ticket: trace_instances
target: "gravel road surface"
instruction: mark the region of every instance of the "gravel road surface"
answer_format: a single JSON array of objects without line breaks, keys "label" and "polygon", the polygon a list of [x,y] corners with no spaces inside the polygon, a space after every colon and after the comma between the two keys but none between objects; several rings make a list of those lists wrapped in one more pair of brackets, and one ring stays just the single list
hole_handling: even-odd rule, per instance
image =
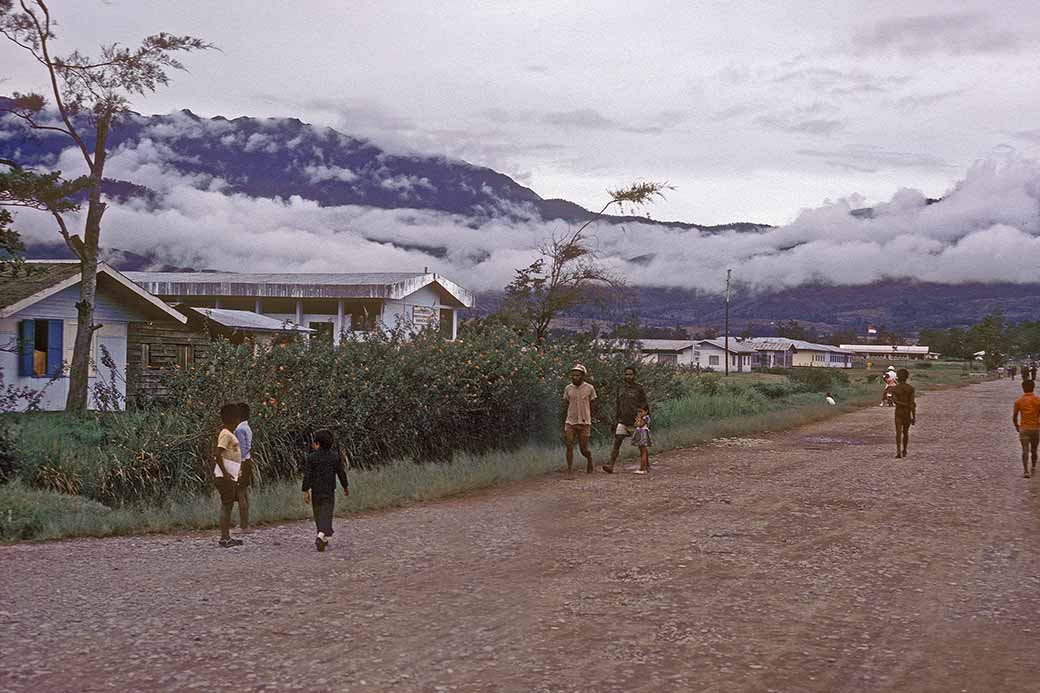
[{"label": "gravel road surface", "polygon": [[535,691],[1040,691],[1040,479],[1022,479],[1017,440],[1008,417],[1019,383],[1004,380],[922,395],[908,459],[895,460],[892,409],[870,408],[796,430],[726,441],[660,454],[650,478],[629,474],[545,478],[473,496],[340,520],[330,551],[316,553],[309,524],[300,523],[257,529],[240,549],[219,549],[213,532],[0,547],[0,691],[256,690]]}]

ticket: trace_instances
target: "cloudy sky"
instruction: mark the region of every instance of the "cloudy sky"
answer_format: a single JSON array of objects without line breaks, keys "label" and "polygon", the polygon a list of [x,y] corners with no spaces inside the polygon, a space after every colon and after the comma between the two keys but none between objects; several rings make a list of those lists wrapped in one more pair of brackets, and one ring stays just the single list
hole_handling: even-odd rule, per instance
[{"label": "cloudy sky", "polygon": [[[88,49],[107,40],[131,44],[156,31],[194,34],[215,42],[222,50],[188,57],[189,74],[177,74],[171,87],[134,103],[136,111],[159,114],[186,107],[202,115],[292,116],[366,137],[387,148],[456,156],[509,174],[546,197],[564,197],[593,208],[603,202],[605,189],[641,177],[667,181],[677,188],[652,210],[655,217],[709,224],[744,220],[778,224],[794,222],[800,211],[853,195],[867,203],[888,201],[900,188],[912,187],[931,197],[945,194],[981,158],[1040,155],[1040,4],[978,1],[709,2],[542,2],[538,0],[479,2],[344,2],[164,0],[53,0],[61,47]],[[39,71],[17,49],[0,47],[4,91],[40,88]]]}]

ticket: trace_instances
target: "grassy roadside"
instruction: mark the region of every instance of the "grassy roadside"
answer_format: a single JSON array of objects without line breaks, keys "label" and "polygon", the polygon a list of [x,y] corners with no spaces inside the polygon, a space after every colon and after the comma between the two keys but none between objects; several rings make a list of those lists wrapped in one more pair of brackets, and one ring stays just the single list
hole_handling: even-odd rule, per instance
[{"label": "grassy roadside", "polygon": [[[720,380],[724,390],[710,396],[696,393],[672,402],[662,414],[671,424],[654,430],[655,453],[695,445],[715,438],[784,430],[831,418],[878,402],[878,384],[867,382],[870,374],[854,372],[848,386],[833,389],[840,404],[828,406],[820,393],[797,393],[771,401],[750,387],[756,383],[775,383],[786,380],[783,375],[737,374]],[[173,496],[162,506],[110,508],[80,497],[33,489],[16,482],[0,487],[0,542],[81,537],[96,537],[215,528],[217,512],[215,495]],[[507,483],[538,477],[562,466],[562,448],[558,445],[530,444],[515,450],[479,455],[459,455],[452,463],[421,465],[405,462],[351,472],[351,497],[337,500],[337,516],[454,496]],[[256,525],[306,519],[311,511],[303,502],[297,483],[281,482],[253,490],[250,515]],[[948,366],[915,371],[914,384],[921,390],[944,389],[980,381]],[[609,453],[609,443],[593,445],[596,460],[604,460]],[[635,450],[625,445],[624,458],[634,456]]]}]

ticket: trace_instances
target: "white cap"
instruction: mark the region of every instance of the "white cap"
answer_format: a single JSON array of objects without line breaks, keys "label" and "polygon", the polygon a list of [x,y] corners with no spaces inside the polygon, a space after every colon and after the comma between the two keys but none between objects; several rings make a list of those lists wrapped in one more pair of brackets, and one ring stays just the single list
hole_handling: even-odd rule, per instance
[{"label": "white cap", "polygon": [[585,366],[579,363],[577,363],[571,368],[570,372],[574,372],[576,371],[582,373],[583,375],[587,375],[587,370]]},{"label": "white cap", "polygon": [[894,366],[889,366],[887,370],[890,371],[895,371],[896,369],[895,370]]}]

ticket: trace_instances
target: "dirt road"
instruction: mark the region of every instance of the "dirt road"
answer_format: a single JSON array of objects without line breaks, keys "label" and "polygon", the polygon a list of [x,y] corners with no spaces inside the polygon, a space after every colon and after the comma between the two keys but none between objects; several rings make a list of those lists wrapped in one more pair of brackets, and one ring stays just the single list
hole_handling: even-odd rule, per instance
[{"label": "dirt road", "polygon": [[1036,691],[1040,686],[1040,479],[1023,480],[1009,414],[1018,383],[1003,381],[922,396],[908,460],[895,460],[890,409],[871,408],[802,429],[661,454],[651,479],[625,474],[545,479],[482,495],[344,520],[329,553],[315,553],[308,524],[260,529],[239,549],[219,550],[212,533],[0,547],[0,690],[139,690],[780,691]]}]

